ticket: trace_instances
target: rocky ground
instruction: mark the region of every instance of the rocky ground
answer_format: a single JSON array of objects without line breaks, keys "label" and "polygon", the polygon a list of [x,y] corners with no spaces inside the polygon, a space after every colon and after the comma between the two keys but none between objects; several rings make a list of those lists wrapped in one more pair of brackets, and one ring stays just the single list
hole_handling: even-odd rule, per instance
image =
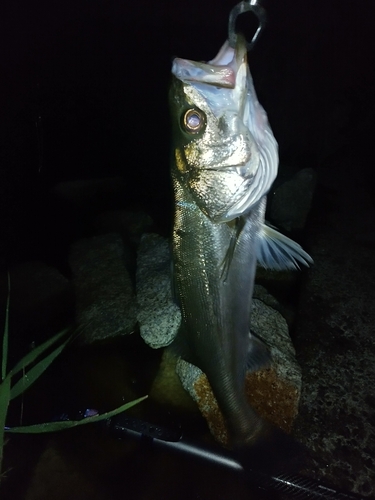
[{"label": "rocky ground", "polygon": [[310,272],[300,300],[297,324],[294,337],[298,360],[302,368],[303,378],[303,388],[296,433],[307,446],[317,452],[323,461],[316,467],[316,472],[347,489],[356,491],[366,495],[374,495],[375,472],[375,362],[374,314],[375,288],[375,235],[373,230],[375,221],[372,194],[366,185],[366,176],[361,174],[361,162],[357,160],[356,167],[357,176],[346,176],[341,173],[350,171],[353,160],[349,158],[341,158],[341,162],[331,165],[329,171],[322,169],[320,173],[320,186],[315,198],[315,208],[310,221],[308,238],[310,251],[315,263]]}]

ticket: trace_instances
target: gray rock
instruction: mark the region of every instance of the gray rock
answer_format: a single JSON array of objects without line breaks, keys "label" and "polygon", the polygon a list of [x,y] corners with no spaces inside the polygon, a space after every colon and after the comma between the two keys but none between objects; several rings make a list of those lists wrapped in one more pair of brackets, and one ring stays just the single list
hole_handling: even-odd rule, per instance
[{"label": "gray rock", "polygon": [[265,287],[261,285],[255,283],[254,288],[253,295],[253,299],[257,299],[261,301],[266,305],[272,308],[281,312],[282,307],[279,301],[269,293]]},{"label": "gray rock", "polygon": [[[273,309],[281,313],[286,321],[289,328],[293,328],[296,317],[297,310],[296,306],[291,303],[289,299],[295,293],[298,288],[299,272],[283,271],[276,271],[263,268],[259,266],[257,268],[256,281],[263,284],[256,284],[254,287],[253,298],[260,300]],[[278,300],[271,294],[273,293],[278,296]]]},{"label": "gray rock", "polygon": [[94,220],[93,225],[96,232],[100,234],[113,233],[121,234],[122,237],[128,239],[138,245],[141,236],[152,224],[152,220],[150,216],[143,212],[134,212],[126,210],[109,210],[99,214]]},{"label": "gray rock", "polygon": [[301,369],[295,358],[296,353],[289,334],[287,323],[281,314],[257,299],[253,299],[251,321],[251,329],[269,346],[272,357],[273,366],[278,376],[292,385],[301,393]]},{"label": "gray rock", "polygon": [[155,234],[146,234],[142,237],[138,252],[136,283],[138,310],[137,316],[140,327],[140,333],[145,342],[153,348],[159,348],[169,345],[177,334],[181,319],[179,307],[174,302],[172,296],[171,271],[171,260],[168,239]]},{"label": "gray rock", "polygon": [[315,263],[308,276],[308,280],[300,302],[300,311],[295,334],[296,347],[303,372],[303,389],[301,397],[300,414],[296,424],[297,438],[320,457],[320,463],[314,464],[313,472],[339,488],[358,493],[363,496],[375,494],[375,411],[375,342],[374,337],[375,305],[375,254],[373,248],[359,245],[355,240],[343,236],[329,226],[320,225],[311,238],[311,254]]},{"label": "gray rock", "polygon": [[116,234],[108,234],[80,240],[72,245],[69,260],[73,275],[73,281],[76,293],[76,313],[78,325],[82,325],[84,329],[80,337],[81,341],[88,343],[128,334],[133,332],[136,324],[136,304],[131,281],[123,259],[124,249],[121,237]]},{"label": "gray rock", "polygon": [[279,301],[269,293],[268,293],[267,289],[263,286],[255,283],[253,293],[253,298],[259,299],[267,305],[275,309],[276,309],[281,306],[280,305]]},{"label": "gray rock", "polygon": [[309,212],[316,183],[316,174],[314,169],[310,168],[306,168],[298,172],[289,180],[277,187],[272,198],[270,212],[270,216],[272,220],[276,225],[289,231],[303,229]]}]

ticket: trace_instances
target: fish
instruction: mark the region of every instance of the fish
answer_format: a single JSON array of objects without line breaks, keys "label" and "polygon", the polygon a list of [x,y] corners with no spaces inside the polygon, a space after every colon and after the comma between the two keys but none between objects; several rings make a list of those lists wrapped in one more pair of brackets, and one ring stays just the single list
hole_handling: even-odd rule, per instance
[{"label": "fish", "polygon": [[281,434],[261,418],[248,402],[245,393],[245,374],[269,365],[271,361],[268,348],[250,329],[251,305],[257,264],[273,269],[295,269],[312,263],[311,257],[296,243],[265,222],[266,197],[278,173],[278,145],[269,124],[266,112],[258,101],[248,63],[245,39],[239,34],[234,48],[226,41],[215,58],[207,62],[198,62],[175,57],[172,64],[172,79],[169,95],[170,112],[172,123],[172,158],[171,173],[174,195],[174,215],[172,241],[173,278],[175,294],[181,310],[181,324],[177,339],[182,347],[183,357],[197,366],[205,373],[226,423],[230,445],[233,449],[256,446],[270,434]]}]

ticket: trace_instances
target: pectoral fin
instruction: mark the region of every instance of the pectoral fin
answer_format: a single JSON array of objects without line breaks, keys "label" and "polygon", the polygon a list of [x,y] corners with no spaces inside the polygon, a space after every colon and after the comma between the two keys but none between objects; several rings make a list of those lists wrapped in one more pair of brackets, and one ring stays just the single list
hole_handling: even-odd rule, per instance
[{"label": "pectoral fin", "polygon": [[227,224],[232,226],[232,234],[226,254],[224,259],[221,265],[221,279],[225,282],[228,276],[229,271],[231,263],[232,262],[235,249],[238,239],[245,225],[245,221],[243,217],[239,217]]},{"label": "pectoral fin", "polygon": [[263,223],[263,225],[259,235],[259,239],[257,247],[257,260],[259,265],[266,268],[277,270],[299,270],[301,264],[309,267],[313,262],[312,258],[304,251],[300,245],[271,227]]}]

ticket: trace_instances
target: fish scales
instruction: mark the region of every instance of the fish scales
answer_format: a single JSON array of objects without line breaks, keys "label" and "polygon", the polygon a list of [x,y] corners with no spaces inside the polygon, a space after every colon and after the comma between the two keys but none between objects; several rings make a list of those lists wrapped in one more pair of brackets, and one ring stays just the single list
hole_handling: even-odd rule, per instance
[{"label": "fish scales", "polygon": [[244,397],[245,370],[249,347],[249,322],[253,284],[250,276],[255,273],[256,260],[255,252],[251,250],[259,216],[256,209],[246,220],[246,224],[237,243],[231,265],[225,280],[217,278],[221,275],[222,267],[234,230],[225,223],[218,226],[210,221],[196,205],[189,200],[189,195],[175,182],[176,200],[183,199],[182,205],[177,202],[173,235],[174,275],[177,288],[180,292],[179,297],[183,319],[183,330],[186,334],[186,341],[193,360],[207,376],[230,431],[235,440],[242,442],[255,432],[260,424],[258,417],[248,404]]},{"label": "fish scales", "polygon": [[175,200],[175,210],[173,234],[173,263],[175,290],[183,314],[179,337],[184,339],[191,360],[206,374],[227,424],[232,445],[239,446],[254,443],[268,426],[248,404],[245,394],[245,372],[248,367],[254,370],[269,363],[268,349],[248,330],[257,259],[264,265],[277,269],[298,268],[298,264],[308,264],[312,260],[298,245],[265,224],[266,195],[277,175],[278,159],[277,144],[267,120],[267,115],[257,100],[246,58],[245,40],[238,35],[236,48],[232,50],[227,41],[214,59],[207,64],[176,58],[173,63],[170,102],[173,131],[173,160],[171,170]]}]

